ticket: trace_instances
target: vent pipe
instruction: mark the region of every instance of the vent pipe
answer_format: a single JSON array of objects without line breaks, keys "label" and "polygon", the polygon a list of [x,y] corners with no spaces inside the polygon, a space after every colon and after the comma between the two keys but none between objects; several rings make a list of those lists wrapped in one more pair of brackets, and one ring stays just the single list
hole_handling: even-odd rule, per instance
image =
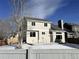
[{"label": "vent pipe", "polygon": [[61,28],[63,31],[64,27],[64,23],[62,19],[61,21]]}]

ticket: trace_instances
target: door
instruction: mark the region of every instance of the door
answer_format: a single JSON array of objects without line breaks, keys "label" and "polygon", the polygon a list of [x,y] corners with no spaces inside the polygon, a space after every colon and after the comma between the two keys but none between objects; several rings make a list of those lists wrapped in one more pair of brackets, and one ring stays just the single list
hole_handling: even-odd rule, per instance
[{"label": "door", "polygon": [[56,39],[55,42],[60,43],[62,38],[62,35],[56,35]]}]

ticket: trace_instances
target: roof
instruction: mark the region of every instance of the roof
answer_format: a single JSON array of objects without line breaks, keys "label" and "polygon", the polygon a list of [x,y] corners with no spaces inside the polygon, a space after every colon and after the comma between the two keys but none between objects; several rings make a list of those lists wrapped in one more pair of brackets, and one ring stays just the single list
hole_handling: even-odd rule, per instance
[{"label": "roof", "polygon": [[27,20],[31,20],[40,21],[50,22],[51,24],[51,21],[44,19],[37,18],[31,17],[23,17]]},{"label": "roof", "polygon": [[59,25],[56,25],[52,24],[52,28],[50,29],[55,30],[63,30],[57,26]]},{"label": "roof", "polygon": [[70,30],[65,28],[64,30],[67,32],[71,32],[74,33],[74,31]]},{"label": "roof", "polygon": [[79,26],[79,24],[70,23],[66,23],[69,25],[74,26]]}]

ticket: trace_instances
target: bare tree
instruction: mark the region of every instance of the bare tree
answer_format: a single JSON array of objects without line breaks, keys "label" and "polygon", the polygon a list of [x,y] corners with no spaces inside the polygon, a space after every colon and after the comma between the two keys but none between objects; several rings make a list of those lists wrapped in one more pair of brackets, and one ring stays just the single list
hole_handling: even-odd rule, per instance
[{"label": "bare tree", "polygon": [[26,0],[9,0],[10,2],[11,7],[12,5],[12,18],[13,16],[12,20],[13,18],[16,22],[17,24],[19,21],[19,20],[22,16],[24,5]]},{"label": "bare tree", "polygon": [[5,21],[0,20],[0,37],[3,36],[1,37],[6,38],[7,34],[7,33],[11,33],[13,30],[10,25],[11,24],[7,22],[8,20],[7,21],[3,20]]},{"label": "bare tree", "polygon": [[21,33],[22,31],[21,30],[22,22],[22,18],[21,20],[22,16],[24,5],[26,1],[27,0],[9,0],[10,2],[11,7],[12,5],[12,13],[11,11],[12,15],[11,18],[15,23],[17,27],[17,30],[19,34],[20,38],[19,39],[21,44],[21,35],[22,37]]}]

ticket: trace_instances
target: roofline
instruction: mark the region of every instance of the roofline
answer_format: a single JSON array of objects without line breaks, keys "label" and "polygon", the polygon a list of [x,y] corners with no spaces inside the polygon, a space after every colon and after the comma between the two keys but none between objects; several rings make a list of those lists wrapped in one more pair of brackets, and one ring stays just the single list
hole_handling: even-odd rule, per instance
[{"label": "roofline", "polygon": [[54,29],[56,30],[50,29],[50,31],[56,31],[67,32],[64,30],[60,30]]},{"label": "roofline", "polygon": [[71,23],[69,23],[65,22],[68,24],[72,26],[79,26],[79,24]]},{"label": "roofline", "polygon": [[51,23],[53,23],[51,21],[44,19],[37,18],[33,17],[29,17],[25,16],[27,17],[23,17],[21,18],[25,18],[38,21],[45,21]]}]

